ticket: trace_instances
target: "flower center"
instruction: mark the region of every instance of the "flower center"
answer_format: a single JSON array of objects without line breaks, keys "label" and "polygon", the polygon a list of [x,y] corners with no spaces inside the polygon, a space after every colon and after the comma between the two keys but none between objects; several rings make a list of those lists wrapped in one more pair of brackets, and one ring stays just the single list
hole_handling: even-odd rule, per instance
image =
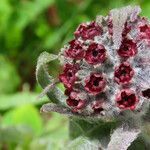
[{"label": "flower center", "polygon": [[80,101],[74,100],[72,101],[73,105],[73,106],[77,106],[79,102]]},{"label": "flower center", "polygon": [[93,83],[94,86],[99,86],[99,80],[95,80]]},{"label": "flower center", "polygon": [[72,77],[72,75],[73,77],[72,72],[68,71],[68,74],[67,72],[68,77]]},{"label": "flower center", "polygon": [[125,68],[121,68],[121,75],[126,75],[127,74],[127,70]]},{"label": "flower center", "polygon": [[122,50],[127,51],[129,50],[129,47],[126,45],[124,45],[124,49]]},{"label": "flower center", "polygon": [[147,90],[142,91],[143,96],[147,98],[150,98],[150,87],[149,89],[145,89]]},{"label": "flower center", "polygon": [[98,51],[94,50],[92,53],[93,56],[96,57],[97,57],[98,53]]}]

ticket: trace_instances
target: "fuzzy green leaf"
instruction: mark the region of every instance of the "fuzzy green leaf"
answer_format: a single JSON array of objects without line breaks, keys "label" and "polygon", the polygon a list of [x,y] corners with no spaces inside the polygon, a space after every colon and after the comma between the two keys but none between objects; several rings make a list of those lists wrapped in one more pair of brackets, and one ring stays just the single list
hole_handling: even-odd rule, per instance
[{"label": "fuzzy green leaf", "polygon": [[[84,136],[94,139],[104,140],[102,139],[108,137],[111,131],[111,130],[115,128],[117,124],[118,123],[114,121],[106,122],[105,122],[101,120],[87,120],[76,118],[70,118],[70,136],[72,139],[76,138],[80,136]],[[74,132],[75,131],[77,132]]]},{"label": "fuzzy green leaf", "polygon": [[115,130],[111,136],[111,139],[108,145],[108,146],[107,150],[127,150],[127,149],[138,136],[140,132],[140,130],[139,129],[135,130],[137,129],[131,129],[129,130],[121,128],[119,128]]},{"label": "fuzzy green leaf", "polygon": [[[47,64],[52,61],[58,58],[58,56],[56,55],[50,54],[46,52],[43,52],[39,57],[38,59],[36,71],[36,78],[38,82],[41,86],[44,89],[54,82],[54,81],[53,77],[48,74],[47,68]],[[50,100],[54,103],[58,103],[63,104],[63,102],[64,102],[66,98],[62,91],[57,87],[56,86],[54,87],[47,92],[47,94]]]},{"label": "fuzzy green leaf", "polygon": [[102,150],[102,146],[100,144],[96,139],[96,141],[92,141],[88,139],[83,137],[80,137],[76,139],[71,142],[70,143],[67,147],[67,148],[64,149],[71,150]]}]

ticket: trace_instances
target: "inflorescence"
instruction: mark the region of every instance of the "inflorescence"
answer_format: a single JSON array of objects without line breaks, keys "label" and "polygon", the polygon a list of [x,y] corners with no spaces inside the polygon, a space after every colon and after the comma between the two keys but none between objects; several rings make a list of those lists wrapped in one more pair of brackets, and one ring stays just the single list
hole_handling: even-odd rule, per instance
[{"label": "inflorescence", "polygon": [[150,79],[145,79],[150,76],[150,58],[146,55],[150,55],[150,25],[147,19],[136,14],[133,16],[134,10],[127,18],[122,28],[121,37],[121,44],[116,46],[113,35],[116,34],[115,26],[114,22],[113,11],[108,16],[104,17],[99,17],[94,21],[89,22],[80,24],[74,33],[74,39],[64,46],[61,51],[59,55],[60,60],[63,67],[63,71],[59,76],[59,80],[63,83],[66,89],[64,94],[68,97],[66,100],[66,104],[71,108],[72,112],[77,113],[82,113],[104,115],[108,113],[119,112],[124,110],[139,111],[144,103],[150,99],[150,83],[145,80],[150,80]]}]

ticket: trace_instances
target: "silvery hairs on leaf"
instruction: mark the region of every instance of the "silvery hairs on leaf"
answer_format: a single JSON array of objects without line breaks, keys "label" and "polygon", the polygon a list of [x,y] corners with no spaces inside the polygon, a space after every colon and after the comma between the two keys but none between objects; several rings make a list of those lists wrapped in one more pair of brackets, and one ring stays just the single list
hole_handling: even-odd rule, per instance
[{"label": "silvery hairs on leaf", "polygon": [[68,117],[74,117],[80,119],[88,120],[91,121],[102,120],[109,121],[113,119],[111,117],[111,119],[107,117],[102,117],[94,115],[90,115],[85,112],[84,114],[83,111],[80,115],[80,113],[75,113],[72,111],[71,110],[69,107],[60,105],[58,104],[50,103],[49,103],[42,105],[42,106],[40,110],[41,113],[46,113],[55,112],[59,113]]},{"label": "silvery hairs on leaf", "polygon": [[83,137],[79,137],[79,138],[74,139],[76,140],[71,141],[67,147],[67,148],[64,149],[66,150],[103,150],[102,146],[101,145],[98,141],[92,141],[87,138]]},{"label": "silvery hairs on leaf", "polygon": [[124,7],[120,9],[114,9],[110,11],[112,12],[110,12],[112,17],[113,29],[113,38],[114,46],[117,50],[120,47],[122,39],[122,34],[124,27],[125,24],[128,18],[128,17],[132,17],[132,20],[135,19],[140,12],[141,10],[139,6],[132,7],[130,6],[126,6],[128,7]]},{"label": "silvery hairs on leaf", "polygon": [[[52,83],[46,87],[45,88],[40,94],[37,98],[37,99],[41,99],[43,97],[50,91],[54,89],[55,85],[55,81],[52,81]],[[53,82],[54,82],[54,83],[53,84]]]},{"label": "silvery hairs on leaf", "polygon": [[140,130],[136,129],[131,129],[127,130],[123,128],[119,128],[115,130],[111,136],[111,139],[106,150],[127,150],[127,149],[131,144],[138,136],[140,134]]},{"label": "silvery hairs on leaf", "polygon": [[66,98],[62,91],[58,88],[55,86],[55,82],[56,82],[53,78],[53,77],[49,75],[48,70],[47,64],[52,61],[57,59],[58,57],[59,56],[52,54],[47,53],[49,52],[43,52],[39,57],[37,62],[36,73],[36,78],[38,82],[44,90],[40,96],[40,97],[44,95],[45,94],[47,94],[51,101],[55,103],[58,103],[63,104],[63,102],[64,102]]},{"label": "silvery hairs on leaf", "polygon": [[43,112],[47,113],[51,112],[55,112],[69,116],[73,116],[73,114],[68,107],[62,106],[52,103],[48,103],[46,104],[45,104],[41,107],[40,111]]}]

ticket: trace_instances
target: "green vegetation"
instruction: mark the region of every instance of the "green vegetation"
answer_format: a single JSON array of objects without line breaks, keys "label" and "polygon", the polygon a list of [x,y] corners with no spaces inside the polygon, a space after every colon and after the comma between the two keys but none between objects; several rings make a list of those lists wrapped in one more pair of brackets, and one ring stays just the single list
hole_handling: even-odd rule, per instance
[{"label": "green vegetation", "polygon": [[[110,9],[131,4],[136,4],[141,5],[143,11],[143,15],[150,18],[149,7],[150,9],[150,0],[119,0],[115,1],[109,0],[18,0],[1,0],[0,3],[0,149],[5,150],[47,150],[58,150],[64,147],[68,140],[68,123],[66,118],[55,113],[52,113],[48,115],[40,113],[40,106],[49,99],[45,97],[41,100],[37,100],[37,96],[41,92],[41,88],[36,84],[35,77],[35,69],[37,58],[42,51],[47,51],[56,54],[63,45],[73,37],[73,33],[76,27],[82,22],[94,19],[97,14],[106,14]],[[49,72],[55,76],[57,76],[59,65],[58,67],[58,62],[54,62],[49,69]]]}]

